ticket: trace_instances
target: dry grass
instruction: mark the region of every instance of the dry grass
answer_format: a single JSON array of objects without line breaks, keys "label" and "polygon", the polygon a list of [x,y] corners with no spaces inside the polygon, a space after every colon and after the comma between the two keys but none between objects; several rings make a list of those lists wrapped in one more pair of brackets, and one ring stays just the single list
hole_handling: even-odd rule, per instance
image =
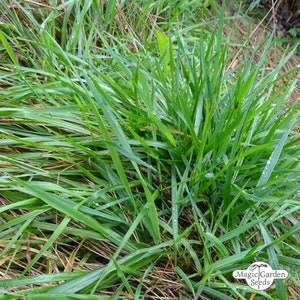
[{"label": "dry grass", "polygon": [[[260,46],[274,30],[273,23],[275,18],[274,14],[266,20],[270,13],[275,11],[271,8],[262,20],[258,20],[250,18],[237,19],[231,21],[224,26],[224,35],[226,36],[231,35],[235,43],[241,45],[241,46],[232,47],[233,58],[229,64],[228,69],[234,68],[239,64],[243,64],[247,58],[253,54],[253,49],[258,49]],[[300,58],[297,53],[294,53],[280,70],[277,77],[279,77],[289,72],[289,75],[283,79],[278,80],[277,87],[279,90],[283,85],[287,85],[297,79],[297,81],[289,97],[287,104],[292,104],[300,100],[300,78],[299,74],[300,62]],[[276,68],[280,59],[286,55],[286,50],[275,44],[272,48],[268,50],[266,57],[266,65],[270,72]],[[254,63],[258,62],[264,49],[255,52]],[[227,16],[232,18],[234,11],[227,9]],[[295,129],[300,132],[300,124]],[[233,25],[238,30],[233,31]],[[247,52],[247,56],[243,55]]]},{"label": "dry grass", "polygon": [[[35,267],[30,270],[30,275],[37,275],[41,274],[62,272],[83,271],[91,270],[104,265],[116,251],[116,247],[111,243],[94,239],[81,238],[80,233],[77,237],[71,236],[65,236],[56,244],[51,247],[39,261]],[[143,299],[178,299],[178,290],[189,299],[193,299],[191,295],[187,290],[185,284],[182,284],[178,274],[174,271],[173,260],[171,256],[170,259],[159,261],[148,273],[143,280],[142,285],[142,291]],[[234,21],[238,30],[232,31],[232,21],[224,25],[224,36],[232,35],[233,40],[236,44],[241,46],[232,47],[232,60],[227,69],[234,68],[236,65],[244,63],[244,44],[247,48],[246,51],[251,55],[252,50],[258,47],[266,38],[270,33],[270,29],[262,23],[256,24],[251,20],[244,19],[242,23],[240,19]],[[18,278],[22,272],[39,250],[39,244],[47,240],[48,231],[44,230],[36,234],[28,233],[28,235],[23,237],[25,243],[18,249],[14,248],[14,258],[9,254],[0,260],[0,276],[7,278]],[[285,54],[285,51],[279,47],[274,46],[267,54],[267,64],[270,70],[276,68],[278,60]],[[120,32],[126,34],[125,30],[123,25],[132,26],[131,21],[126,17],[126,13],[117,4],[116,8],[118,12],[115,19],[115,28]],[[279,76],[300,66],[300,59],[297,55],[293,55],[281,70]],[[23,1],[28,5],[32,5],[32,9],[53,9],[45,2]],[[288,101],[292,103],[299,100],[300,96],[300,81],[298,81]],[[133,275],[130,282],[132,286],[136,286],[140,283],[143,273],[147,271],[144,268],[138,276]],[[291,286],[289,290],[292,299],[298,299],[300,292],[297,287]],[[26,18],[17,7],[11,5],[11,9],[26,23]],[[101,292],[101,295],[112,295],[117,287],[111,286]],[[186,217],[181,222],[187,227],[193,223],[193,220],[187,212]],[[17,215],[22,215],[23,210],[13,210],[8,212],[12,218]],[[289,78],[292,82],[298,76],[299,70],[289,74]],[[58,224],[61,220],[63,216],[58,215],[52,220],[53,224]],[[1,205],[5,205],[9,204],[9,199],[1,198]],[[284,79],[278,81],[278,88],[286,83]],[[14,292],[26,288],[23,286],[9,290]],[[181,263],[188,268],[194,268],[191,273],[195,272],[194,266],[185,265],[186,261]],[[0,242],[0,251],[2,251],[7,245]],[[134,46],[128,42],[128,47],[133,50]],[[131,298],[128,294],[121,295],[129,299]],[[78,226],[78,232],[81,228],[78,225],[73,223],[73,227]],[[260,54],[258,51],[256,59],[259,60]],[[146,17],[150,19],[154,17],[150,14]],[[210,299],[204,295],[201,299]],[[232,13],[228,11],[228,17]],[[143,39],[142,32],[140,38]]]}]

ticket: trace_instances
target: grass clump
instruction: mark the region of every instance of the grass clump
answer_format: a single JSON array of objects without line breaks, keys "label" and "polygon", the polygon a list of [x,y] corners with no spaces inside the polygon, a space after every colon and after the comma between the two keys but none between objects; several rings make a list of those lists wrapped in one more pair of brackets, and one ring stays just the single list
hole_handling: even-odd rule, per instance
[{"label": "grass clump", "polygon": [[[233,281],[232,270],[245,268],[255,261],[265,261],[275,269],[286,269],[290,276],[285,282],[277,280],[270,290],[257,292],[257,297],[285,299],[299,293],[297,269],[299,265],[299,140],[294,129],[299,122],[296,102],[287,107],[286,102],[297,82],[288,81],[278,88],[278,83],[287,77],[278,73],[292,54],[288,51],[273,69],[266,68],[266,56],[273,43],[272,35],[249,53],[247,47],[241,52],[245,59],[234,66],[231,40],[222,35],[227,21],[223,8],[208,1],[198,5],[195,13],[195,3],[160,1],[72,1],[35,7],[29,2],[8,1],[0,3],[3,13],[0,36],[2,65],[0,77],[1,93],[1,215],[0,223],[1,271],[0,293],[6,298],[45,299],[53,298],[68,299],[154,298],[183,299],[249,299],[255,291],[242,282]],[[210,17],[202,17],[210,11]]]}]

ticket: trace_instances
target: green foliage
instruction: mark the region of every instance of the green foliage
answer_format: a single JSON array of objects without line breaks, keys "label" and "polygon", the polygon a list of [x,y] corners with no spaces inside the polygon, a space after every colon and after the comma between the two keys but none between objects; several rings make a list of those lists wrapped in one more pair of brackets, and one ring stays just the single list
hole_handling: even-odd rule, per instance
[{"label": "green foliage", "polygon": [[[272,71],[265,67],[266,55],[273,42],[272,36],[250,54],[245,61],[232,68],[227,68],[232,58],[231,41],[222,35],[225,19],[224,10],[213,1],[163,1],[69,1],[58,4],[54,0],[49,11],[42,6],[31,10],[29,4],[12,1],[15,10],[6,2],[0,2],[3,19],[0,29],[1,54],[0,81],[0,151],[1,177],[0,254],[1,268],[0,295],[4,299],[15,297],[30,299],[109,299],[153,297],[166,282],[172,283],[169,293],[179,290],[175,297],[199,299],[203,295],[217,299],[248,299],[253,290],[242,282],[234,282],[232,270],[245,268],[255,260],[266,261],[274,268],[289,270],[288,282],[279,282],[274,289],[256,293],[265,299],[287,298],[287,284],[299,286],[297,271],[299,264],[299,139],[293,129],[299,123],[298,102],[285,106],[296,81],[278,88],[279,72],[293,52],[287,53]],[[207,19],[208,28],[200,19],[212,9],[216,18]],[[254,62],[256,53],[260,53],[259,63]]]}]

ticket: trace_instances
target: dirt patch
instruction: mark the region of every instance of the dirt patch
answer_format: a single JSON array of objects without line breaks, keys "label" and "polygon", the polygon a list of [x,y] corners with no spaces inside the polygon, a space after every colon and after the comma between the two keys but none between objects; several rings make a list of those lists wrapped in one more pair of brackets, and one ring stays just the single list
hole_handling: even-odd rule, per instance
[{"label": "dirt patch", "polygon": [[[252,54],[254,49],[258,49],[261,44],[273,33],[276,35],[276,29],[269,25],[273,22],[268,13],[260,21],[252,18],[236,18],[236,20],[225,24],[224,29],[224,35],[226,36],[231,34],[233,37],[233,42],[239,45],[245,45],[245,47],[235,47],[232,49],[234,54],[233,58],[227,68],[232,68],[245,61],[244,56],[244,49],[247,47],[248,56]],[[295,52],[279,70],[278,77],[284,76],[277,83],[277,89],[280,89],[283,85],[288,86],[292,85],[295,80],[296,82],[288,99],[287,104],[291,105],[300,100],[300,56]],[[266,55],[265,67],[272,72],[275,68],[276,69],[281,59],[287,55],[289,51],[287,51],[279,45],[274,44],[268,51]],[[258,62],[265,48],[261,47],[261,49],[256,52],[254,59],[254,63]],[[225,14],[229,17],[234,15],[234,11],[228,9]],[[295,128],[296,131],[300,132],[300,123]],[[232,29],[234,27],[238,29],[232,35]],[[274,14],[272,18],[276,18]],[[298,110],[300,113],[300,105]]]},{"label": "dirt patch", "polygon": [[259,4],[258,9],[262,8],[265,13],[266,13],[268,18],[273,20],[273,23],[277,33],[280,33],[286,36],[295,37],[300,37],[300,0],[262,0]]}]

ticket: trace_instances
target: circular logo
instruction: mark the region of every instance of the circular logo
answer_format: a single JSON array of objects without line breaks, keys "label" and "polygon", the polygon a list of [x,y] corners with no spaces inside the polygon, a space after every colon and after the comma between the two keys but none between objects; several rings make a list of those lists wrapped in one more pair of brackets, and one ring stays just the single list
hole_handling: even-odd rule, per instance
[{"label": "circular logo", "polygon": [[233,277],[237,279],[245,279],[248,285],[252,288],[259,291],[268,289],[273,283],[274,279],[284,279],[288,277],[288,272],[285,270],[273,270],[271,266],[264,262],[255,262],[250,265],[246,270],[235,270],[233,273]]}]

